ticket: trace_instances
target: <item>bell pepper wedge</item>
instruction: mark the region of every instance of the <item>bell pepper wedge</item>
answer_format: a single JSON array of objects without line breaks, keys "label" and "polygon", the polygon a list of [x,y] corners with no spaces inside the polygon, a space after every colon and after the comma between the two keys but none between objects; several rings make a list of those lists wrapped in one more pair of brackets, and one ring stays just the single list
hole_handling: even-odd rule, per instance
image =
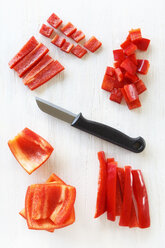
[{"label": "bell pepper wedge", "polygon": [[103,151],[99,151],[101,152],[98,152],[98,156],[100,167],[99,172],[98,187],[97,198],[96,205],[96,209],[94,218],[98,218],[101,215],[106,211],[106,173],[106,166],[107,162],[105,157],[105,153]]},{"label": "bell pepper wedge", "polygon": [[85,34],[80,30],[76,30],[70,37],[71,38],[76,42],[78,43],[80,41],[85,38]]},{"label": "bell pepper wedge", "polygon": [[137,46],[133,43],[128,40],[127,40],[120,45],[120,46],[123,50],[124,54],[126,54],[128,56],[134,54],[137,49]]},{"label": "bell pepper wedge", "polygon": [[128,58],[128,57],[121,63],[120,67],[124,69],[125,69],[125,72],[126,70],[129,74],[134,75],[136,74],[137,66],[132,62],[133,61]]},{"label": "bell pepper wedge", "polygon": [[143,81],[141,80],[137,80],[139,81],[135,82],[135,85],[138,95],[142,93],[146,90],[147,90],[147,89]]},{"label": "bell pepper wedge", "polygon": [[143,75],[147,74],[149,69],[150,65],[148,60],[137,60],[138,63],[137,68],[137,72],[141,74],[145,74]]},{"label": "bell pepper wedge", "polygon": [[113,76],[115,72],[115,69],[112,67],[107,66],[105,74],[111,76]]},{"label": "bell pepper wedge", "polygon": [[118,50],[113,50],[114,61],[117,61],[121,63],[125,58],[125,56],[123,52],[123,49],[116,49]]},{"label": "bell pepper wedge", "polygon": [[61,46],[61,50],[67,53],[71,53],[70,52],[74,46],[72,43],[65,41],[63,45]]},{"label": "bell pepper wedge", "polygon": [[33,172],[43,164],[50,156],[54,149],[53,148],[47,141],[37,134],[31,130],[27,128],[26,128],[20,132],[14,139],[8,141],[8,144],[11,151],[16,159],[19,163],[25,170],[29,175]]},{"label": "bell pepper wedge", "polygon": [[65,43],[66,39],[61,36],[60,37],[57,33],[51,41],[52,44],[56,45],[56,46],[61,48],[64,43]]},{"label": "bell pepper wedge", "polygon": [[64,70],[64,67],[59,63],[60,62],[56,60],[55,62],[54,60],[50,63],[38,73],[27,83],[27,86],[32,90],[36,89],[37,88],[45,83],[51,79],[59,73]]},{"label": "bell pepper wedge", "polygon": [[92,36],[89,40],[85,42],[84,47],[86,48],[93,53],[97,50],[99,49],[102,44],[96,37]]},{"label": "bell pepper wedge", "polygon": [[117,171],[117,162],[110,162],[112,163],[107,163],[107,219],[113,221],[115,221],[116,217],[116,189]]},{"label": "bell pepper wedge", "polygon": [[124,77],[123,78],[123,74],[120,68],[115,68],[115,72],[117,80],[120,82],[122,82]]},{"label": "bell pepper wedge", "polygon": [[19,62],[34,49],[39,44],[37,40],[36,40],[34,36],[32,36],[28,41],[21,49],[11,60],[8,64],[9,64],[9,66],[11,69]]},{"label": "bell pepper wedge", "polygon": [[82,58],[87,52],[88,51],[79,45],[78,45],[72,48],[74,49],[70,50],[72,51],[70,52],[79,58]]},{"label": "bell pepper wedge", "polygon": [[62,21],[55,13],[51,13],[53,14],[47,19],[47,21],[50,25],[56,29],[57,28],[61,25]]},{"label": "bell pepper wedge", "polygon": [[145,38],[143,38],[139,40],[135,40],[133,43],[137,46],[138,49],[142,51],[146,51],[147,50],[150,43],[150,40]]},{"label": "bell pepper wedge", "polygon": [[67,24],[60,29],[61,32],[65,34],[65,35],[69,37],[70,36],[78,29],[70,22],[67,23]]},{"label": "bell pepper wedge", "polygon": [[131,213],[132,203],[133,185],[133,181],[131,171],[131,167],[129,166],[125,166],[125,181],[123,197],[123,201],[121,213],[119,223],[120,226],[129,226]]},{"label": "bell pepper wedge", "polygon": [[131,41],[133,42],[139,40],[143,39],[142,38],[141,29],[139,28],[137,29],[133,29],[129,31],[129,36]]},{"label": "bell pepper wedge", "polygon": [[40,28],[39,33],[43,35],[44,36],[49,38],[53,32],[53,28],[50,27],[44,24],[42,24],[41,29]]},{"label": "bell pepper wedge", "polygon": [[110,100],[116,102],[120,104],[122,100],[123,96],[121,91],[119,87],[118,89],[116,88],[115,88],[111,91]]},{"label": "bell pepper wedge", "polygon": [[133,84],[126,84],[128,85],[124,85],[124,89],[127,95],[127,97],[130,103],[131,102],[132,102],[139,99],[138,93],[136,89],[136,86]]},{"label": "bell pepper wedge", "polygon": [[137,75],[135,74],[136,75],[132,75],[127,72],[124,74],[124,78],[129,80],[129,82],[134,83],[136,83],[139,79]]},{"label": "bell pepper wedge", "polygon": [[41,59],[44,56],[48,53],[49,49],[41,43],[40,43],[27,55],[19,62],[14,66],[14,70],[18,73],[19,77],[23,77],[27,71],[28,71],[36,65]]},{"label": "bell pepper wedge", "polygon": [[141,228],[146,228],[150,227],[150,222],[149,205],[147,191],[143,177],[142,172],[139,170],[132,170],[133,182],[133,189],[136,202],[137,206],[138,216],[138,226]]},{"label": "bell pepper wedge", "polygon": [[138,99],[134,101],[130,102],[124,89],[123,87],[121,90],[121,91],[125,100],[127,105],[130,110],[140,107],[141,107],[141,103],[139,99]]}]

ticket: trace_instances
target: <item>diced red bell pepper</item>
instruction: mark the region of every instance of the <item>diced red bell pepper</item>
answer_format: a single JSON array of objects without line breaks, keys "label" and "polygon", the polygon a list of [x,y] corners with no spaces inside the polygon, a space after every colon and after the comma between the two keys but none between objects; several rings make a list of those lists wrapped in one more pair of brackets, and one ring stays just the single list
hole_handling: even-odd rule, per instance
[{"label": "diced red bell pepper", "polygon": [[137,46],[138,49],[142,51],[146,51],[147,50],[150,43],[150,40],[145,38],[143,38],[139,40],[135,40],[133,43]]},{"label": "diced red bell pepper", "polygon": [[131,42],[128,40],[127,40],[120,45],[120,46],[123,50],[124,54],[126,54],[128,56],[132,54],[134,54],[137,49],[136,45]]},{"label": "diced red bell pepper", "polygon": [[13,140],[9,140],[8,143],[10,149],[16,159],[20,164],[27,172],[29,174],[30,174],[42,165],[50,156],[53,151],[53,147],[44,139],[40,136],[29,129],[27,128],[26,128],[18,134]]},{"label": "diced red bell pepper", "polygon": [[61,31],[61,32],[65,34],[65,35],[69,37],[70,36],[78,29],[71,23],[69,22],[59,30]]},{"label": "diced red bell pepper", "polygon": [[27,71],[28,71],[36,65],[41,59],[44,55],[48,53],[49,49],[41,43],[40,43],[27,55],[18,63],[15,65],[14,70],[18,73],[19,77],[23,77]]},{"label": "diced red bell pepper", "polygon": [[48,55],[45,55],[35,67],[33,67],[33,69],[24,77],[23,82],[26,86],[31,80],[33,80],[36,75],[41,71],[49,64],[54,60]]},{"label": "diced red bell pepper", "polygon": [[67,53],[69,53],[72,49],[74,46],[74,45],[69,42],[65,41],[61,48],[61,50]]},{"label": "diced red bell pepper", "polygon": [[114,64],[114,68],[119,68],[121,63],[118,61],[114,61],[113,66]]},{"label": "diced red bell pepper", "polygon": [[116,191],[117,169],[117,162],[112,162],[107,164],[107,218],[112,221],[115,221],[116,215]]},{"label": "diced red bell pepper", "polygon": [[150,65],[148,60],[137,60],[138,63],[137,68],[137,72],[141,74],[147,74],[147,73],[149,69]]},{"label": "diced red bell pepper", "polygon": [[136,29],[133,29],[129,31],[130,38],[132,42],[139,40],[141,40],[142,39],[141,30],[140,28]]},{"label": "diced red bell pepper", "polygon": [[28,87],[32,90],[36,89],[37,88],[42,85],[48,81],[52,78],[59,73],[64,70],[64,67],[56,60],[55,62],[54,60],[49,64],[42,70],[31,79],[27,84]]},{"label": "diced red bell pepper", "polygon": [[124,69],[129,73],[132,75],[135,75],[136,74],[137,66],[132,62],[133,61],[128,58],[127,58],[121,63],[120,67]]},{"label": "diced red bell pepper", "polygon": [[141,104],[139,99],[135,100],[135,101],[130,102],[124,89],[125,88],[121,88],[121,91],[127,104],[129,109],[131,110],[135,108],[141,107]]},{"label": "diced red bell pepper", "polygon": [[118,89],[116,88],[115,87],[112,91],[110,96],[110,100],[116,102],[120,104],[122,100],[123,96],[119,87]]},{"label": "diced red bell pepper", "polygon": [[115,159],[113,158],[107,158],[107,163],[115,162]]},{"label": "diced red bell pepper", "polygon": [[137,65],[137,61],[136,56],[135,54],[132,54],[128,56],[129,59],[136,65]]},{"label": "diced red bell pepper", "polygon": [[96,206],[96,210],[94,218],[98,218],[101,215],[106,211],[106,176],[106,162],[105,153],[103,151],[99,151],[101,152],[98,152],[98,157],[100,165],[99,173],[98,186],[97,199]]},{"label": "diced red bell pepper", "polygon": [[143,81],[142,80],[138,80],[135,84],[138,94],[138,95],[142,93],[147,89]]},{"label": "diced red bell pepper", "polygon": [[106,74],[105,73],[101,88],[104,90],[111,92],[113,90],[114,86],[114,84],[116,80],[115,78]]},{"label": "diced red bell pepper", "polygon": [[115,68],[115,72],[117,80],[120,82],[124,81],[123,80],[123,74],[120,68]]},{"label": "diced red bell pepper", "polygon": [[84,45],[85,49],[86,48],[93,53],[103,44],[95,37],[93,36],[87,41],[86,42]]},{"label": "diced red bell pepper", "polygon": [[116,49],[118,50],[113,50],[114,60],[115,61],[117,61],[121,63],[125,58],[125,56],[122,49]]},{"label": "diced red bell pepper", "polygon": [[107,66],[105,74],[111,76],[113,76],[115,72],[115,71],[113,67],[109,67]]},{"label": "diced red bell pepper", "polygon": [[57,33],[51,41],[52,44],[56,45],[56,46],[61,48],[64,43],[65,43],[66,39],[61,36],[60,37]]},{"label": "diced red bell pepper", "polygon": [[131,213],[132,204],[132,200],[133,184],[131,171],[131,167],[129,166],[125,166],[125,182],[123,198],[123,202],[121,214],[119,224],[121,226],[129,226]]},{"label": "diced red bell pepper", "polygon": [[28,54],[38,45],[38,41],[36,40],[34,36],[32,36],[28,41],[21,49],[13,58],[9,63],[9,66],[11,69],[21,60]]},{"label": "diced red bell pepper", "polygon": [[145,183],[142,174],[143,173],[139,170],[132,170],[133,180],[133,189],[136,202],[137,206],[138,216],[138,224],[140,228],[146,228],[150,227],[150,219],[149,208],[148,197],[146,188]]},{"label": "diced red bell pepper", "polygon": [[127,84],[129,85],[124,85],[124,89],[127,95],[129,102],[132,102],[139,99],[138,93],[134,84]]},{"label": "diced red bell pepper", "polygon": [[53,13],[48,19],[47,21],[50,25],[56,29],[57,28],[61,25],[62,21],[58,16]]},{"label": "diced red bell pepper", "polygon": [[50,27],[44,24],[43,23],[39,32],[41,34],[49,38],[53,32],[53,28]]},{"label": "diced red bell pepper", "polygon": [[74,41],[78,43],[80,41],[85,38],[85,34],[80,30],[76,30],[71,36],[71,37]]},{"label": "diced red bell pepper", "polygon": [[135,74],[136,75],[132,75],[127,72],[124,74],[124,78],[129,80],[130,82],[135,83],[139,80],[138,76]]},{"label": "diced red bell pepper", "polygon": [[88,51],[79,45],[78,45],[72,48],[74,49],[70,50],[72,51],[70,52],[79,58],[82,58],[87,52]]}]

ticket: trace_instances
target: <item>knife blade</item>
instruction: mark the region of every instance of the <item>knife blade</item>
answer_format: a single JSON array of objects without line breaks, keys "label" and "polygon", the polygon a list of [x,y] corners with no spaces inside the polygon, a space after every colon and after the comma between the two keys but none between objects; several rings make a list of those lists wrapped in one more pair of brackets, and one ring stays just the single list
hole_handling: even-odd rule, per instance
[{"label": "knife blade", "polygon": [[44,112],[52,116],[68,123],[73,127],[74,127],[91,134],[102,139],[112,143],[126,149],[136,153],[139,153],[143,151],[145,147],[145,140],[141,137],[140,136],[136,138],[129,137],[129,136],[116,129],[101,123],[97,122],[91,121],[83,117],[82,113],[79,113],[78,115],[71,112],[63,108],[40,98],[36,97],[36,101],[39,108]]}]

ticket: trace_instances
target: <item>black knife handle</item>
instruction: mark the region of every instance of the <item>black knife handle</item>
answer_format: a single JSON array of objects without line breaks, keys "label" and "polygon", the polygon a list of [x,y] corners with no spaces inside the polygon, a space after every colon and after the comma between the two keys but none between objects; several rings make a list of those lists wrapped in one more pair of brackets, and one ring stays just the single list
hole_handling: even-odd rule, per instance
[{"label": "black knife handle", "polygon": [[82,113],[80,113],[75,119],[71,125],[81,130],[91,134],[119,146],[136,153],[139,153],[143,151],[145,147],[145,141],[142,137],[132,138],[121,132],[109,126],[96,122],[88,120],[83,117]]}]

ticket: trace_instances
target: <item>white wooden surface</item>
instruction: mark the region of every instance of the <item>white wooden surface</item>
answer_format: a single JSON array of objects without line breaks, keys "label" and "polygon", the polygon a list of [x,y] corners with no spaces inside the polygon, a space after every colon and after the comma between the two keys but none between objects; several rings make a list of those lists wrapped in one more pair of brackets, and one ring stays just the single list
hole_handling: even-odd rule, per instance
[{"label": "white wooden surface", "polygon": [[[0,247],[11,248],[26,248],[33,247],[37,248],[62,247],[72,248],[79,247],[135,247],[164,247],[165,213],[165,201],[164,197],[165,183],[164,152],[165,101],[164,100],[165,84],[164,80],[165,76],[165,21],[163,0],[151,1],[136,1],[80,0],[76,1],[70,0],[56,1],[52,0],[4,1],[0,0],[0,28],[1,32],[0,47],[0,179]],[[129,164],[134,168],[142,169],[148,190],[150,206],[151,222],[151,228],[146,230],[123,228],[107,220],[105,215],[98,219],[93,218],[95,207],[97,187],[98,170],[97,151],[104,150],[108,156],[114,156],[121,166]],[[101,83],[106,65],[113,65],[112,49],[117,49],[126,36],[129,29],[141,26],[143,35],[151,39],[150,49],[145,53],[138,53],[139,57],[149,59],[151,64],[149,74],[143,78],[149,90],[141,96],[142,105],[141,109],[129,111],[125,104],[119,105],[108,100],[109,94],[100,89]],[[75,185],[77,190],[76,209],[76,221],[74,225],[60,230],[56,230],[54,234],[42,231],[36,231],[28,230],[24,219],[17,215],[24,205],[24,198],[27,186],[33,183],[44,182],[53,171],[69,184]],[[65,107],[75,113],[82,112],[85,117],[111,125],[135,137],[139,135],[144,136],[148,145],[142,154],[135,154],[122,149],[73,128],[68,125],[41,112],[36,105],[34,96],[38,96]],[[13,70],[8,69],[8,62],[20,48],[32,35],[49,47],[51,56],[57,59],[65,66],[66,70],[48,83],[33,92],[26,88]],[[50,43],[49,39],[42,37],[38,32],[40,27],[52,12],[56,13],[63,19],[64,23],[70,21],[85,32],[87,38],[94,35],[103,42],[103,47],[95,54],[89,54],[82,60],[62,52]],[[55,149],[48,162],[30,176],[18,164],[7,146],[7,141],[27,126],[48,140]]]}]

